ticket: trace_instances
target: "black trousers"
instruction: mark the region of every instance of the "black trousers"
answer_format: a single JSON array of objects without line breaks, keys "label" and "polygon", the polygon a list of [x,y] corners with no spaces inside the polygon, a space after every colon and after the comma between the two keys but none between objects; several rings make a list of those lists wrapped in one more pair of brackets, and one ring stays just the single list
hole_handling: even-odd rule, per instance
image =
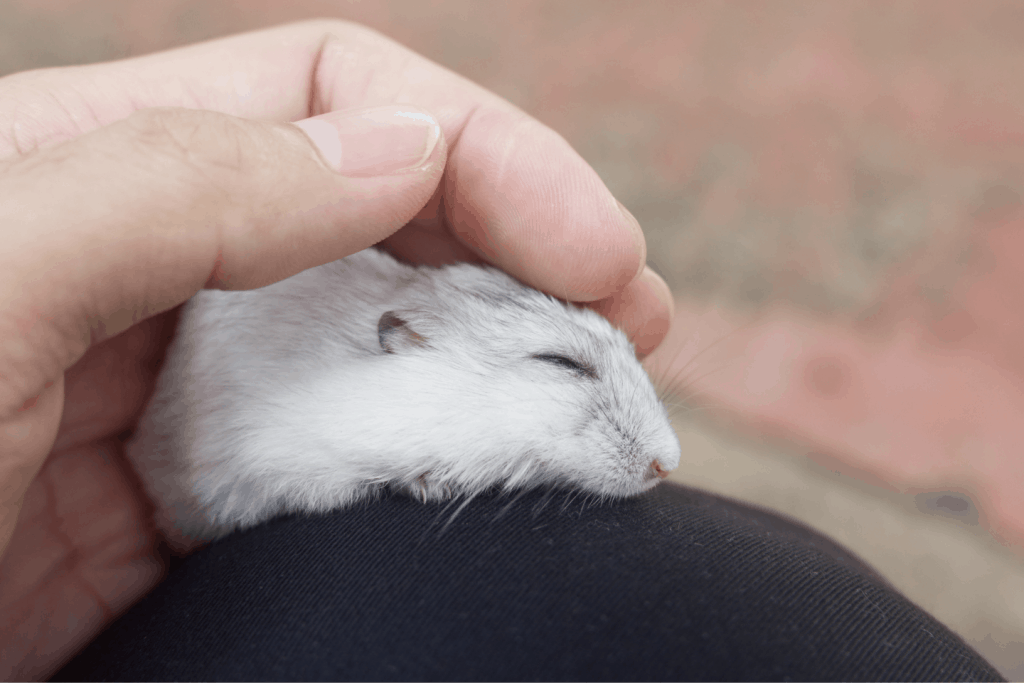
[{"label": "black trousers", "polygon": [[910,602],[843,547],[793,521],[709,494],[669,484],[634,499],[596,505],[564,491],[535,491],[516,498],[498,495],[475,498],[452,519],[458,505],[425,505],[397,495],[318,517],[290,516],[226,538],[177,563],[167,580],[114,624],[57,675],[56,680],[402,679],[771,680],[1001,680],[997,672],[962,640]]}]

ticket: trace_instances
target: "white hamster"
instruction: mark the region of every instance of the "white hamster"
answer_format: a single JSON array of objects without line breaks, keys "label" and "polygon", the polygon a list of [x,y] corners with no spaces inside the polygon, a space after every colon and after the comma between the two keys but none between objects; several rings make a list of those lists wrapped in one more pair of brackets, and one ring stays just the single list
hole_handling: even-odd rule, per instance
[{"label": "white hamster", "polygon": [[412,267],[372,248],[254,291],[200,291],[185,305],[155,389],[128,448],[129,456],[156,505],[156,523],[170,539],[210,539],[290,511],[324,511],[353,503],[389,484],[427,501],[476,494],[495,485],[509,490],[544,484],[570,485],[606,497],[630,496],[650,488],[679,463],[680,447],[665,410],[626,336],[597,313],[565,303],[522,284],[495,268],[464,264],[441,267]]}]

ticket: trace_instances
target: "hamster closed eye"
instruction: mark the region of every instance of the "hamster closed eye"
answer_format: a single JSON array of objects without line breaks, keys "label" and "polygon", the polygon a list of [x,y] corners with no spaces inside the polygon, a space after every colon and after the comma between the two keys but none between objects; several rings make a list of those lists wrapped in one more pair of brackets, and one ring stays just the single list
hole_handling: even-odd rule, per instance
[{"label": "hamster closed eye", "polygon": [[573,486],[606,497],[628,496],[649,489],[679,463],[679,445],[664,408],[625,335],[593,311],[566,304],[522,284],[496,269],[464,264],[436,268],[408,266],[372,248],[261,289],[241,292],[202,291],[186,304],[153,394],[127,452],[157,507],[156,522],[172,542],[213,538],[290,511],[318,512],[351,504],[389,484],[424,501],[474,494],[494,486],[512,489],[548,484]]}]

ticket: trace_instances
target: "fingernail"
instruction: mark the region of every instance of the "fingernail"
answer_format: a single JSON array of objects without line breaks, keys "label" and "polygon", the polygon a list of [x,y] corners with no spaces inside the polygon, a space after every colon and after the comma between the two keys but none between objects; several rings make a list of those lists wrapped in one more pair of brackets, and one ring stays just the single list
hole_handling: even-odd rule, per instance
[{"label": "fingernail", "polygon": [[368,109],[334,112],[294,123],[312,140],[329,166],[342,175],[363,177],[392,174],[422,168],[430,158],[441,136],[440,126],[431,115],[417,108],[404,105],[390,105]]},{"label": "fingernail", "polygon": [[638,269],[635,278],[642,272],[646,265],[646,241],[642,229],[637,220],[622,203],[617,200],[615,200],[621,214],[625,218],[631,229],[636,250],[640,258]]}]

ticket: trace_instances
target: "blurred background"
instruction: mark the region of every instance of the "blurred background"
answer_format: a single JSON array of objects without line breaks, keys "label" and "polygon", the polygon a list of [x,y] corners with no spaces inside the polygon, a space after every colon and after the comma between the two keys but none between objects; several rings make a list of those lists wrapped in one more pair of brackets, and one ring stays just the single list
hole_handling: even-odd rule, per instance
[{"label": "blurred background", "polygon": [[1016,2],[680,2],[404,0],[294,0],[290,2],[207,0],[1,0],[0,5],[0,73],[121,58],[287,21],[319,16],[345,18],[371,26],[510,100],[566,137],[645,227],[651,263],[677,294],[678,312],[669,339],[648,363],[653,376],[677,398],[676,422],[685,455],[674,479],[785,512],[837,538],[874,565],[912,599],[966,638],[1010,679],[1024,680],[1024,339],[1024,208],[1024,4]]}]

